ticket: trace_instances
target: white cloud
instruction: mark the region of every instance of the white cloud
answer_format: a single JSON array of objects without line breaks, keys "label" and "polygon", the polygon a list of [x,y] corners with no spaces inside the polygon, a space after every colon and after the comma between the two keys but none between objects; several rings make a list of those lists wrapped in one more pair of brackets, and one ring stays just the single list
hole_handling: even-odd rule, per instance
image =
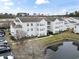
[{"label": "white cloud", "polygon": [[7,2],[3,4],[6,6],[12,6],[13,4],[13,2]]},{"label": "white cloud", "polygon": [[5,6],[4,8],[5,10],[9,10],[11,8],[9,6]]},{"label": "white cloud", "polygon": [[14,4],[12,0],[1,0],[1,2],[2,2],[4,6],[12,6]]},{"label": "white cloud", "polygon": [[0,0],[0,12],[4,13],[9,12],[13,12],[11,11],[14,4],[15,3],[11,0]]},{"label": "white cloud", "polygon": [[0,1],[7,2],[12,0],[2,0]]},{"label": "white cloud", "polygon": [[49,3],[49,1],[47,0],[36,0],[36,2],[35,3],[39,5]]},{"label": "white cloud", "polygon": [[51,14],[56,15],[65,15],[67,11],[66,9],[62,9],[58,10],[53,10],[53,13]]}]

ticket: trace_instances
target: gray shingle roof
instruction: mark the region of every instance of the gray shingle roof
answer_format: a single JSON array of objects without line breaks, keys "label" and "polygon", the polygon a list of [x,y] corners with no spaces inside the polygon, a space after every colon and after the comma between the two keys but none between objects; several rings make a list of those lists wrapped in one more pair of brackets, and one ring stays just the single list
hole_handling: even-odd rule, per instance
[{"label": "gray shingle roof", "polygon": [[78,25],[79,25],[79,23],[75,24]]},{"label": "gray shingle roof", "polygon": [[63,21],[65,20],[62,18],[57,18],[58,20]]},{"label": "gray shingle roof", "polygon": [[67,20],[71,23],[75,23],[77,22],[73,21]]},{"label": "gray shingle roof", "polygon": [[79,20],[79,17],[72,17],[74,18],[78,20]]},{"label": "gray shingle roof", "polygon": [[57,19],[61,21],[63,21],[65,20],[59,17],[19,17],[19,19],[23,22],[39,22],[43,19],[45,19],[47,21],[55,21]]},{"label": "gray shingle roof", "polygon": [[55,21],[57,18],[59,21],[63,21],[65,20],[60,17],[47,17],[47,19],[51,21]]},{"label": "gray shingle roof", "polygon": [[46,17],[19,17],[19,19],[23,22],[39,22],[43,19],[47,20]]},{"label": "gray shingle roof", "polygon": [[50,21],[55,21],[57,19],[53,17],[48,17],[46,18]]}]

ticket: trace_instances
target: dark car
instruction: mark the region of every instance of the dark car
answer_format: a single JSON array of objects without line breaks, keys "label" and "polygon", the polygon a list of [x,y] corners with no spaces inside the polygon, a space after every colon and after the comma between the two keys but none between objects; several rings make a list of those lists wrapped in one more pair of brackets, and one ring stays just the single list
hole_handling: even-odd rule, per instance
[{"label": "dark car", "polygon": [[4,37],[5,36],[5,32],[2,30],[0,30],[0,37]]},{"label": "dark car", "polygon": [[0,32],[0,37],[4,37],[4,32]]},{"label": "dark car", "polygon": [[10,47],[6,47],[3,45],[1,46],[0,47],[0,53],[10,52],[11,51]]}]

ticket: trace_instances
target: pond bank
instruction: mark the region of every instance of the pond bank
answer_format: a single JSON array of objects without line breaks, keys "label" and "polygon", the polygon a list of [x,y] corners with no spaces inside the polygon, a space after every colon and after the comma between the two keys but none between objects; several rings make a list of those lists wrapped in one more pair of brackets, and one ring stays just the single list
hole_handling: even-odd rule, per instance
[{"label": "pond bank", "polygon": [[[44,57],[44,51],[47,46],[52,44],[56,44],[56,42],[60,42],[65,40],[67,41],[74,40],[79,41],[79,35],[77,34],[75,34],[69,31],[67,31],[56,35],[52,35],[47,37],[42,38],[38,38],[27,40],[22,41],[24,42],[13,42],[8,36],[7,34],[6,38],[7,37],[10,44],[11,44],[12,50],[14,54],[14,55],[16,58],[17,59],[44,59],[43,55]],[[68,40],[66,40],[66,39],[67,39]]]}]

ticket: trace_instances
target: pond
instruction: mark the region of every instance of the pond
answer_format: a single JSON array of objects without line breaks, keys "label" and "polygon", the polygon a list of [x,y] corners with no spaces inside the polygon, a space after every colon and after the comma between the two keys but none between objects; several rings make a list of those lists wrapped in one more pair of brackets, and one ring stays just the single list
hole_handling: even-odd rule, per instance
[{"label": "pond", "polygon": [[45,59],[79,59],[79,42],[75,41],[76,42],[70,41],[64,41],[64,42],[50,46],[48,46],[45,50]]}]

